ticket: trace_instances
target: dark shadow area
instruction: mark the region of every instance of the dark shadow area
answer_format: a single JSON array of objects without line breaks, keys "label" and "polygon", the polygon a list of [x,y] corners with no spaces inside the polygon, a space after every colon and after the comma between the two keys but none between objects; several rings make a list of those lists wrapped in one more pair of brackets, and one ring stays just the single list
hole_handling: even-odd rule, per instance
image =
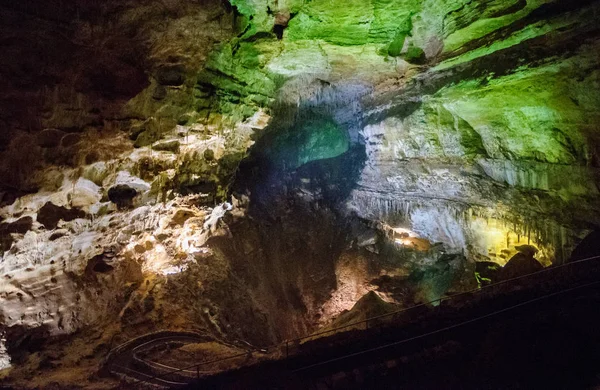
[{"label": "dark shadow area", "polygon": [[256,217],[262,215],[272,219],[277,217],[278,212],[284,212],[288,205],[304,203],[337,210],[340,203],[346,199],[358,181],[366,159],[364,145],[351,142],[347,130],[324,113],[308,111],[294,117],[290,124],[284,119],[276,120],[265,132],[252,148],[249,158],[242,162],[234,186],[234,194],[247,194],[250,199],[250,214]]},{"label": "dark shadow area", "polygon": [[600,285],[598,281],[600,267],[598,262],[589,262],[551,272],[543,272],[510,284],[501,284],[481,294],[468,294],[460,298],[447,300],[437,307],[422,307],[398,314],[392,325],[354,330],[289,346],[293,351],[288,358],[218,375],[189,388],[332,389],[353,389],[374,388],[397,389],[591,389],[599,383],[597,362],[600,358],[600,337],[596,330],[600,322]]},{"label": "dark shadow area", "polygon": [[600,256],[600,231],[593,231],[586,236],[577,246],[572,253],[571,257],[571,261],[575,261],[584,259],[596,256]]}]

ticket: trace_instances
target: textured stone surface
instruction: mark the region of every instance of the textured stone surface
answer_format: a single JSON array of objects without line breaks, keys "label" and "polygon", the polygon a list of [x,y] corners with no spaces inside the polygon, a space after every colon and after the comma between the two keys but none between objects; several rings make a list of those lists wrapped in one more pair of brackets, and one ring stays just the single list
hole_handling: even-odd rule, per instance
[{"label": "textured stone surface", "polygon": [[[378,307],[387,302],[408,306],[472,288],[507,271],[524,255],[529,263],[515,268],[514,275],[566,261],[577,242],[600,224],[598,179],[600,83],[599,3],[595,1],[497,0],[474,1],[300,0],[163,1],[129,0],[73,3],[50,1],[4,5],[0,9],[3,55],[0,59],[0,230],[0,369],[11,364],[17,386],[36,388],[54,381],[78,386],[88,379],[112,344],[156,329],[195,330],[230,343],[247,342],[260,345],[302,335],[328,324],[364,296]],[[535,259],[518,251],[523,245],[536,246]],[[31,347],[41,339],[52,343],[56,335],[69,342]],[[112,387],[114,383],[97,382],[98,387]]]}]

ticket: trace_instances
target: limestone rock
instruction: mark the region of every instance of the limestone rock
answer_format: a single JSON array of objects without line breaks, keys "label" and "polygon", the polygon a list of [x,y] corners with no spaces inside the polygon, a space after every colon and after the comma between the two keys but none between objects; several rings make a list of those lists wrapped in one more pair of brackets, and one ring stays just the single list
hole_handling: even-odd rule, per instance
[{"label": "limestone rock", "polygon": [[165,140],[163,141],[159,141],[153,144],[152,145],[152,149],[155,150],[162,151],[166,151],[174,153],[178,153],[180,148],[180,142],[177,140]]},{"label": "limestone rock", "polygon": [[117,185],[126,185],[134,189],[139,192],[144,192],[149,190],[150,186],[148,183],[141,179],[132,175],[128,172],[124,171],[120,171],[117,175],[114,184]]},{"label": "limestone rock", "polygon": [[[310,329],[325,314],[323,303],[335,291],[344,308],[355,306],[357,317],[387,312],[383,298],[406,304],[434,299],[465,287],[457,283],[474,277],[472,258],[499,262],[520,250],[501,271],[506,278],[539,269],[532,250],[519,246],[531,238],[545,265],[568,251],[570,239],[583,236],[578,229],[599,225],[597,171],[598,84],[598,2],[505,0],[473,1],[366,1],[234,0],[228,13],[220,0],[198,1],[173,0],[158,2],[77,2],[77,6],[40,1],[34,10],[19,3],[3,8],[3,32],[10,33],[0,60],[4,96],[10,97],[10,105],[0,107],[1,181],[15,187],[16,204],[1,208],[0,236],[9,250],[1,255],[0,330],[12,328],[7,345],[28,352],[23,340],[39,340],[85,328],[74,341],[101,327],[102,336],[88,343],[90,360],[102,355],[117,330],[123,338],[152,327],[206,327],[219,339],[292,338]],[[251,183],[252,212],[248,216],[226,204],[195,211],[202,201],[191,201],[177,193],[211,191],[210,206],[227,197],[233,181]],[[379,230],[349,233],[346,228],[351,217],[374,225],[403,226],[434,244],[418,251],[406,244],[400,248]],[[33,165],[99,161],[83,170],[83,178],[56,191],[64,177],[75,177],[81,170],[65,169],[48,184],[31,173]],[[365,257],[361,273],[352,263],[341,273],[338,253],[350,247]],[[151,205],[148,180],[165,193],[165,205]],[[480,275],[491,279],[500,265],[477,263]],[[44,387],[45,372],[43,366],[25,388]],[[27,129],[28,135],[17,149],[10,130]],[[391,286],[356,301],[368,291],[384,286],[370,284],[378,276]],[[60,369],[43,351],[30,357]],[[91,183],[105,188],[112,203],[104,203]],[[28,72],[41,54],[44,72]],[[238,168],[255,141],[248,164],[268,164]],[[0,369],[4,363],[4,335],[0,333]],[[84,365],[61,378],[91,372]],[[85,361],[78,356],[67,357],[64,366]],[[86,219],[83,211],[71,208],[68,198],[94,217]],[[129,141],[119,130],[131,128]],[[15,364],[14,372],[32,369]],[[35,212],[43,230],[31,220]],[[10,225],[25,218],[24,227]],[[20,190],[44,190],[30,195]]]},{"label": "limestone rock", "polygon": [[198,213],[191,209],[181,208],[176,210],[171,218],[170,225],[181,225],[181,226],[189,219],[198,215]]},{"label": "limestone rock", "polygon": [[539,251],[535,246],[529,245],[519,245],[515,247],[517,251],[529,257],[532,257],[536,255]]},{"label": "limestone rock", "polygon": [[89,206],[94,204],[100,201],[102,197],[101,188],[93,182],[89,180],[83,178],[79,178],[75,184],[73,190],[71,194],[71,203],[72,207],[80,208]]},{"label": "limestone rock", "polygon": [[83,173],[82,175],[85,179],[89,180],[98,185],[101,186],[104,180],[110,173],[112,167],[111,164],[104,161],[100,161],[84,167]]}]

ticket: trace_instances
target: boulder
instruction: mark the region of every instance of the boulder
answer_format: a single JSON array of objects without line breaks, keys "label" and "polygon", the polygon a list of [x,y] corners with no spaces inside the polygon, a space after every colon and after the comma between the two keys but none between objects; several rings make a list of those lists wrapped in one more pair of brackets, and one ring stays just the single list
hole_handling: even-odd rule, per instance
[{"label": "boulder", "polygon": [[114,181],[113,185],[124,185],[136,190],[139,194],[150,190],[151,185],[140,178],[132,175],[126,171],[119,171]]},{"label": "boulder", "polygon": [[170,226],[183,225],[189,219],[193,217],[197,216],[197,213],[193,210],[185,208],[181,208],[176,210],[171,218],[171,220],[169,224]]},{"label": "boulder", "polygon": [[129,130],[129,136],[130,140],[135,141],[140,134],[146,130],[146,122],[142,122],[144,123],[139,123],[133,124]]},{"label": "boulder", "polygon": [[519,245],[521,246],[516,246],[515,249],[519,252],[524,254],[527,256],[532,257],[536,255],[539,251],[537,248],[531,245]]},{"label": "boulder", "polygon": [[499,264],[491,261],[477,261],[475,264],[475,270],[479,276],[478,277],[481,285],[487,285],[496,281],[499,277],[500,272],[502,268]]},{"label": "boulder", "polygon": [[180,146],[180,142],[177,140],[167,140],[163,141],[159,141],[153,144],[152,147],[153,150],[162,151],[166,151],[175,153],[179,153]]},{"label": "boulder", "polygon": [[[347,331],[353,329],[365,329],[367,323],[361,322],[369,318],[383,316],[400,308],[397,305],[386,302],[374,291],[370,291],[359,299],[352,308],[351,310],[342,312],[331,324],[320,331],[331,330],[346,327],[336,332]],[[369,321],[369,326],[377,326],[378,324],[386,321],[385,317],[382,319]]]},{"label": "boulder", "polygon": [[104,161],[100,161],[95,163],[94,163],[83,168],[83,177],[89,180],[98,185],[102,185],[103,180],[107,177],[110,172],[110,168],[108,164]]},{"label": "boulder", "polygon": [[499,274],[501,280],[506,280],[533,273],[541,270],[544,268],[542,264],[531,255],[520,252],[513,256],[500,271],[500,276]]},{"label": "boulder", "polygon": [[160,138],[160,133],[157,132],[153,130],[146,130],[140,133],[139,133],[135,140],[134,145],[137,148],[142,147],[149,146],[154,142]]},{"label": "boulder", "polygon": [[182,126],[186,125],[194,120],[194,115],[190,113],[184,113],[178,117],[177,122],[178,125]]},{"label": "boulder", "polygon": [[89,180],[83,178],[79,178],[75,184],[71,196],[71,205],[74,207],[84,207],[92,205],[100,201],[102,197],[101,188],[93,182]]},{"label": "boulder", "polygon": [[46,227],[46,229],[51,230],[56,228],[60,220],[67,221],[71,221],[75,219],[86,217],[86,213],[80,209],[72,208],[67,208],[60,206],[58,206],[48,201],[45,205],[40,208],[37,214],[37,221]]}]

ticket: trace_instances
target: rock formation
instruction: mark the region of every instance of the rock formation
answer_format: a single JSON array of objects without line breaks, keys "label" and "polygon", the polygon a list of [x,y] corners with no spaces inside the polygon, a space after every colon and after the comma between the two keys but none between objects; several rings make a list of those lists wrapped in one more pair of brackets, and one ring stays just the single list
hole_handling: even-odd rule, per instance
[{"label": "rock formation", "polygon": [[[445,295],[472,289],[503,274],[501,267],[524,257],[537,267],[566,263],[576,245],[600,224],[598,178],[600,103],[600,2],[556,0],[348,0],[344,1],[264,0],[214,0],[40,1],[0,4],[0,184],[0,373],[6,383],[28,388],[52,384],[112,387],[113,379],[100,379],[95,373],[111,348],[138,335],[164,329],[199,332],[224,346],[265,345],[306,334],[327,325],[369,293],[366,300],[404,307],[434,301]],[[534,246],[538,253],[524,252],[523,245]]]}]

